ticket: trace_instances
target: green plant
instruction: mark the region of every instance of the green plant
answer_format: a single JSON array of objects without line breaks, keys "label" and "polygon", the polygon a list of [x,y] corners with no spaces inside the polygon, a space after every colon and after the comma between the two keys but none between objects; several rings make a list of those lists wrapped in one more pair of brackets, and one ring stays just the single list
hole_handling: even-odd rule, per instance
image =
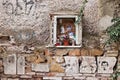
[{"label": "green plant", "polygon": [[114,18],[110,21],[114,23],[109,27],[107,29],[107,31],[106,29],[108,36],[109,34],[109,39],[107,41],[108,45],[109,44],[113,42],[117,43],[118,42],[120,41],[120,17],[116,18]]},{"label": "green plant", "polygon": [[85,8],[85,4],[89,1],[85,0],[83,2],[83,4],[80,9],[80,10],[77,21],[74,23],[79,23],[80,22],[82,17],[84,14],[83,12]]},{"label": "green plant", "polygon": [[[108,27],[106,31],[109,37],[109,39],[107,40],[105,45],[108,44],[116,43],[119,47],[120,39],[120,17],[116,17],[118,18],[114,18],[110,21],[113,23],[110,27]],[[120,72],[119,72],[115,69],[113,74],[111,76],[113,80],[117,80],[117,77],[120,76]]]}]

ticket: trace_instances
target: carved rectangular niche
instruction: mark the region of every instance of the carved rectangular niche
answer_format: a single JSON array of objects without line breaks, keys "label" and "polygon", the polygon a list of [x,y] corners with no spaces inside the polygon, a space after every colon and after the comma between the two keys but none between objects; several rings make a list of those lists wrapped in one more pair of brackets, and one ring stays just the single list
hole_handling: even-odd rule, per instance
[{"label": "carved rectangular niche", "polygon": [[76,22],[77,19],[78,21],[78,16],[76,15],[69,14],[71,15],[63,14],[65,15],[61,14],[63,15],[56,15],[52,16],[51,25],[51,29],[50,27],[51,31],[51,35],[50,33],[51,37],[51,42],[50,46],[59,47],[81,47],[82,45],[82,27],[80,23],[79,24],[74,22]]}]

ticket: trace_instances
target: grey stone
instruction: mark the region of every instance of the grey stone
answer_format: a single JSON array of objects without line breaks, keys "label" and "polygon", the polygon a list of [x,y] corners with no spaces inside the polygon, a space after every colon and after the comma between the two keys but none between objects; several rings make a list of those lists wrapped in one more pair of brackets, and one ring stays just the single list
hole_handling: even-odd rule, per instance
[{"label": "grey stone", "polygon": [[65,71],[66,74],[72,74],[79,73],[79,65],[78,58],[76,57],[68,56],[63,57],[65,58],[65,62],[66,66]]},{"label": "grey stone", "polygon": [[21,75],[20,78],[32,78],[32,76],[30,75]]},{"label": "grey stone", "polygon": [[49,72],[49,64],[46,64],[43,63],[39,64],[32,64],[32,69],[33,71],[42,72]]},{"label": "grey stone", "polygon": [[97,57],[98,69],[98,73],[113,73],[113,67],[115,66],[116,62],[116,58],[114,57]]},{"label": "grey stone", "polygon": [[99,78],[93,77],[87,77],[86,80],[99,80]]},{"label": "grey stone", "polygon": [[43,77],[43,80],[62,80],[62,77]]},{"label": "grey stone", "polygon": [[95,73],[95,72],[97,68],[96,61],[95,62],[95,57],[84,56],[83,55],[81,60],[82,60],[80,67],[80,73]]},{"label": "grey stone", "polygon": [[74,76],[75,80],[85,80],[87,78],[84,76],[80,76],[82,77],[75,77]]},{"label": "grey stone", "polygon": [[17,74],[25,74],[25,57],[23,56],[19,56],[17,62]]},{"label": "grey stone", "polygon": [[8,55],[6,59],[5,57],[3,61],[4,67],[4,73],[7,74],[16,74],[16,54],[10,54],[12,55]]}]

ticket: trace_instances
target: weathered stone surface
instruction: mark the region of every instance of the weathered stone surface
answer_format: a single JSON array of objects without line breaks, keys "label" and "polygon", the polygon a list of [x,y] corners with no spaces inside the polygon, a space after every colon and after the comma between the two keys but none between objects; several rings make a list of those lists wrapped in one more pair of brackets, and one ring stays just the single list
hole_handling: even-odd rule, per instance
[{"label": "weathered stone surface", "polygon": [[102,50],[93,48],[94,49],[90,49],[90,55],[93,56],[99,56],[103,54],[103,51]]},{"label": "weathered stone surface", "polygon": [[38,72],[49,72],[49,64],[41,63],[39,64],[32,64],[32,70]]},{"label": "weathered stone surface", "polygon": [[117,68],[117,71],[120,72],[120,56],[118,56]]},{"label": "weathered stone surface", "polygon": [[62,80],[62,77],[43,77],[43,80]]},{"label": "weathered stone surface", "polygon": [[20,80],[17,78],[13,79],[15,78],[9,78],[6,80]]},{"label": "weathered stone surface", "polygon": [[90,55],[89,50],[87,49],[82,48],[81,51],[81,56],[86,56]]},{"label": "weathered stone surface", "polygon": [[68,50],[64,49],[57,49],[55,52],[56,55],[59,56],[66,55],[68,52]]},{"label": "weathered stone surface", "polygon": [[50,73],[46,73],[45,76],[51,77],[55,76],[56,73],[54,72],[48,72]]},{"label": "weathered stone surface", "polygon": [[66,76],[65,75],[65,73],[56,73],[55,76],[60,77]]},{"label": "weathered stone surface", "polygon": [[6,57],[6,52],[7,52],[5,48],[0,46],[0,58]]},{"label": "weathered stone surface", "polygon": [[120,76],[119,77],[118,75],[117,80],[120,80]]},{"label": "weathered stone surface", "polygon": [[5,57],[3,61],[4,63],[4,73],[7,74],[16,74],[16,54],[10,54],[12,55],[8,55],[6,59]]},{"label": "weathered stone surface", "polygon": [[4,61],[0,60],[0,67],[3,66],[3,62]]},{"label": "weathered stone surface", "polygon": [[50,71],[53,72],[58,72],[63,73],[65,70],[64,69],[60,64],[56,63],[52,63],[50,66]]},{"label": "weathered stone surface", "polygon": [[26,59],[28,62],[34,62],[37,58],[37,56],[35,55],[29,55],[31,56],[27,56]]},{"label": "weathered stone surface", "polygon": [[31,80],[32,76],[30,75],[21,75],[20,78],[25,78],[29,79],[30,78]]},{"label": "weathered stone surface", "polygon": [[17,74],[25,74],[25,57],[23,56],[19,56],[17,60]]},{"label": "weathered stone surface", "polygon": [[41,73],[43,72],[39,73],[41,72],[36,72],[36,75],[39,76],[46,76],[46,73]]},{"label": "weathered stone surface", "polygon": [[83,56],[82,55],[81,62],[82,60],[80,67],[80,73],[95,73],[95,72],[97,68],[96,61],[95,62],[95,57]]},{"label": "weathered stone surface", "polygon": [[116,58],[114,57],[97,57],[98,69],[98,73],[113,73],[113,67],[115,66],[116,62]]},{"label": "weathered stone surface", "polygon": [[105,56],[110,57],[117,57],[118,55],[118,50],[114,51],[116,50],[113,50],[105,52]]},{"label": "weathered stone surface", "polygon": [[64,80],[73,80],[75,78],[73,77],[63,77]]},{"label": "weathered stone surface", "polygon": [[98,27],[99,25],[99,30],[102,31],[106,30],[106,29],[113,24],[111,23],[112,17],[107,15],[106,15],[104,16],[100,19],[99,23]]},{"label": "weathered stone surface", "polygon": [[37,60],[35,60],[35,63],[42,63],[46,61],[44,60],[46,60],[44,55],[38,55],[37,58]]},{"label": "weathered stone surface", "polygon": [[46,57],[47,56],[50,56],[54,55],[50,50],[46,49],[45,52]]},{"label": "weathered stone surface", "polygon": [[86,80],[100,80],[98,78],[94,77],[87,77]]},{"label": "weathered stone surface", "polygon": [[75,80],[86,80],[86,77],[84,76],[80,76],[82,77],[74,77]]},{"label": "weathered stone surface", "polygon": [[33,78],[33,80],[43,80],[43,79],[39,77],[40,78]]},{"label": "weathered stone surface", "polygon": [[25,73],[29,73],[33,71],[32,70],[31,66],[27,66],[26,68],[25,66]]},{"label": "weathered stone surface", "polygon": [[0,69],[0,73],[3,73],[4,71],[4,69],[1,65]]},{"label": "weathered stone surface", "polygon": [[69,56],[80,56],[80,49],[74,49],[72,50],[69,51]]},{"label": "weathered stone surface", "polygon": [[26,59],[28,62],[37,63],[42,63],[46,61],[44,60],[46,60],[44,55],[38,53],[38,55],[36,52],[36,55],[31,55],[26,57]]},{"label": "weathered stone surface", "polygon": [[25,74],[27,75],[35,75],[35,72],[29,72],[27,73]]},{"label": "weathered stone surface", "polygon": [[53,57],[56,62],[59,63],[63,63],[65,61],[63,56],[56,56],[54,57]]},{"label": "weathered stone surface", "polygon": [[0,78],[2,80],[7,80],[7,78]]},{"label": "weathered stone surface", "polygon": [[65,72],[66,74],[70,74],[79,73],[79,65],[78,58],[76,57],[65,56],[64,59],[65,57],[65,66],[66,64]]}]

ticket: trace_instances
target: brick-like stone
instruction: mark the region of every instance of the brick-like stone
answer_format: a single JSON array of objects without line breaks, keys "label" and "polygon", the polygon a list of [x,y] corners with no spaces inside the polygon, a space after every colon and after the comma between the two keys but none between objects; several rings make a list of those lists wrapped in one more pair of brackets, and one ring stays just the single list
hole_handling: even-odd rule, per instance
[{"label": "brick-like stone", "polygon": [[3,73],[4,71],[4,69],[2,65],[0,68],[0,73]]},{"label": "brick-like stone", "polygon": [[80,50],[81,49],[73,49],[69,51],[69,56],[80,56],[81,55]]},{"label": "brick-like stone", "polygon": [[43,79],[39,77],[40,78],[36,77],[38,78],[33,78],[33,80],[43,80]]},{"label": "brick-like stone", "polygon": [[20,78],[25,78],[29,79],[30,78],[31,80],[32,76],[30,75],[21,75]]},{"label": "brick-like stone", "polygon": [[86,80],[86,77],[85,76],[82,76],[78,77],[74,77],[75,80]]},{"label": "brick-like stone", "polygon": [[6,59],[5,57],[3,61],[4,63],[4,73],[7,74],[16,74],[16,54],[10,54],[12,55],[8,55]]},{"label": "brick-like stone", "polygon": [[81,51],[81,56],[86,56],[90,55],[89,50],[87,49],[82,48]]},{"label": "brick-like stone", "polygon": [[63,77],[64,80],[73,80],[75,78],[73,77]]},{"label": "brick-like stone", "polygon": [[99,56],[103,54],[103,51],[99,49],[93,48],[94,49],[90,49],[90,55],[93,56]]},{"label": "brick-like stone", "polygon": [[32,70],[38,72],[49,72],[49,64],[43,63],[39,63],[41,64],[32,64]]},{"label": "brick-like stone", "polygon": [[47,56],[50,56],[54,55],[50,50],[46,49],[45,52],[46,57]]},{"label": "brick-like stone", "polygon": [[110,16],[106,15],[100,19],[99,23],[98,27],[99,25],[99,30],[102,31],[106,30],[107,28],[108,27],[112,25],[112,21],[111,23],[112,17]]},{"label": "brick-like stone", "polygon": [[118,56],[117,68],[117,71],[120,72],[120,56]]},{"label": "brick-like stone", "polygon": [[110,50],[112,51],[108,51],[104,53],[106,55],[104,56],[111,57],[117,57],[118,55],[118,50],[114,51],[116,50]]},{"label": "brick-like stone", "polygon": [[37,58],[37,56],[35,55],[29,55],[31,56],[26,56],[26,61],[30,62],[34,62]]},{"label": "brick-like stone", "polygon": [[65,57],[65,66],[66,64],[65,73],[68,74],[72,74],[79,73],[79,65],[78,58],[76,57],[65,56],[64,59]]},{"label": "brick-like stone", "polygon": [[43,80],[62,80],[62,77],[43,77]]},{"label": "brick-like stone", "polygon": [[3,62],[4,61],[0,60],[0,67],[3,66]]},{"label": "brick-like stone", "polygon": [[31,55],[26,57],[26,60],[29,62],[36,63],[36,64],[45,62],[45,60],[46,60],[44,55],[42,54],[37,53],[33,55]]},{"label": "brick-like stone", "polygon": [[57,49],[55,52],[56,55],[59,56],[65,55],[69,52],[68,51],[67,49]]},{"label": "brick-like stone", "polygon": [[42,56],[38,55],[36,60],[33,62],[37,64],[40,63],[44,63],[45,61],[46,60],[44,55],[40,55]]},{"label": "brick-like stone", "polygon": [[65,72],[64,68],[62,67],[63,66],[57,63],[52,63],[50,66],[50,71],[53,72],[57,72],[61,73]]},{"label": "brick-like stone", "polygon": [[17,78],[9,78],[6,80],[20,80]]},{"label": "brick-like stone", "polygon": [[7,80],[7,78],[0,78],[0,80]]},{"label": "brick-like stone", "polygon": [[27,75],[35,75],[35,72],[29,72],[27,73],[25,74]]},{"label": "brick-like stone", "polygon": [[62,56],[55,56],[53,57],[54,59],[57,63],[61,63],[65,62],[64,57]]},{"label": "brick-like stone", "polygon": [[95,73],[95,72],[97,68],[96,61],[95,62],[95,57],[84,56],[83,55],[81,59],[82,61],[80,67],[80,73]]},{"label": "brick-like stone", "polygon": [[23,56],[19,56],[17,60],[17,74],[25,74],[25,57]]},{"label": "brick-like stone", "polygon": [[60,77],[65,76],[65,73],[56,73],[55,76]]},{"label": "brick-like stone", "polygon": [[87,77],[86,80],[99,80],[99,78],[93,77]]},{"label": "brick-like stone", "polygon": [[97,57],[98,69],[98,73],[113,73],[113,67],[115,66],[116,62],[116,58],[114,57]]},{"label": "brick-like stone", "polygon": [[25,73],[29,73],[33,71],[32,70],[31,66],[27,66],[26,68],[25,66]]}]

